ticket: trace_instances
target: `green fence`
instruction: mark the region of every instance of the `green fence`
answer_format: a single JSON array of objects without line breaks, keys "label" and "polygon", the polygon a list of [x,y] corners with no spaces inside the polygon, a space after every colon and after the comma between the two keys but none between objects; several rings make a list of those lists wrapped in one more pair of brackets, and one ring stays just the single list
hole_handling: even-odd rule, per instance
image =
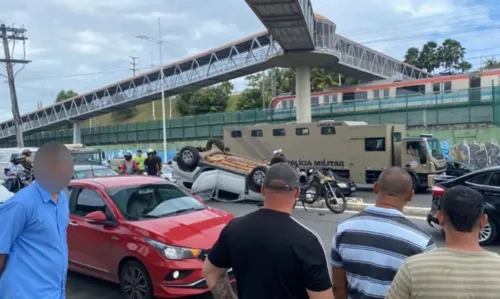
[{"label": "green fence", "polygon": [[[415,97],[408,96],[391,99],[375,100],[359,100],[341,104],[313,107],[312,111],[313,121],[330,119],[364,121],[368,123],[402,123],[411,126],[423,126],[453,124],[491,123],[500,124],[500,87],[462,90],[444,94],[431,94]],[[235,126],[252,125],[258,123],[283,123],[295,120],[295,109],[267,109],[265,110],[255,110],[227,113],[218,113],[177,118],[167,121],[167,138],[172,141],[180,140],[203,139],[222,136],[224,126]],[[87,145],[121,144],[155,142],[162,140],[162,120],[139,123],[133,123],[82,129],[82,142]],[[72,142],[72,130],[41,132],[25,136],[25,146],[38,146],[46,141]],[[7,142],[4,146],[15,146],[14,140]]]}]

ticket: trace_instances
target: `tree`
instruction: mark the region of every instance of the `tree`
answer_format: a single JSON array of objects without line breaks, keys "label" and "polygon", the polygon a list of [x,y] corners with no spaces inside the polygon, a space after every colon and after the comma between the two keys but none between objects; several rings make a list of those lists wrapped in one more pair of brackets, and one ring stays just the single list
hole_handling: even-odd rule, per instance
[{"label": "tree", "polygon": [[457,41],[453,39],[446,39],[442,44],[439,49],[439,57],[441,62],[441,66],[444,68],[445,72],[451,72],[454,70],[460,70],[460,63],[464,62],[465,48]]},{"label": "tree", "polygon": [[418,61],[418,66],[423,69],[430,73],[439,68],[441,64],[440,57],[439,48],[437,42],[429,41],[423,46],[422,51],[419,52]]},{"label": "tree", "polygon": [[495,59],[496,58],[490,58],[492,59],[487,59],[484,63],[484,69],[488,70],[489,69],[493,69],[500,68],[500,61]]},{"label": "tree", "polygon": [[472,64],[464,60],[466,49],[457,41],[453,39],[447,39],[439,46],[435,41],[429,41],[422,46],[422,51],[415,47],[412,47],[407,50],[405,57],[404,62],[425,70],[428,72],[433,72],[439,69],[443,70],[445,73],[466,72],[472,68]]},{"label": "tree", "polygon": [[420,53],[418,48],[414,47],[412,47],[408,49],[406,54],[405,57],[404,62],[411,65],[421,68],[419,60]]},{"label": "tree", "polygon": [[[261,89],[253,88],[250,88],[246,89],[238,96],[237,109],[241,111],[241,110],[245,110],[256,109],[262,108],[262,94]],[[268,103],[266,99],[266,108]]]},{"label": "tree", "polygon": [[313,68],[311,71],[311,88],[314,90],[321,90],[337,86],[339,85],[338,78],[338,74],[334,73],[334,72],[327,69],[319,68]]},{"label": "tree", "polygon": [[59,102],[69,99],[73,97],[78,96],[78,94],[72,90],[61,90],[57,95],[55,101],[56,103]]},{"label": "tree", "polygon": [[225,82],[220,84],[203,88],[197,91],[182,94],[176,98],[176,109],[182,116],[189,115],[222,112],[226,109],[230,95],[234,87],[231,82]]}]

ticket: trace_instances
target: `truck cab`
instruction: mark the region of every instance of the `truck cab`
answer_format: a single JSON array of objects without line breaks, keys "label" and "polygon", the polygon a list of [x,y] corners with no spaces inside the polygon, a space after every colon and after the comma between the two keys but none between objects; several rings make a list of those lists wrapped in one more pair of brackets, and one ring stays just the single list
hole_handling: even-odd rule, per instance
[{"label": "truck cab", "polygon": [[417,186],[417,190],[424,190],[432,186],[436,175],[444,174],[446,170],[446,163],[445,158],[441,150],[440,141],[429,134],[423,134],[417,137],[407,137],[402,141],[401,148],[401,166],[408,170],[413,176],[414,182]]}]

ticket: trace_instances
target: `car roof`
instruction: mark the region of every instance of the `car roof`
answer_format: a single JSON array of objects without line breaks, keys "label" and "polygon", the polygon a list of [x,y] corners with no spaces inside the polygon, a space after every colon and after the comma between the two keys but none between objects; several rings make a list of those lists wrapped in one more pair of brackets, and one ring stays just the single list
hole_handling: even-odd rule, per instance
[{"label": "car roof", "polygon": [[88,165],[84,164],[82,165],[74,165],[74,170],[77,171],[83,171],[97,169],[103,169],[108,168],[108,167],[101,165]]},{"label": "car roof", "polygon": [[73,180],[74,184],[79,184],[83,183],[89,185],[101,188],[110,188],[131,186],[135,186],[143,184],[147,184],[162,183],[173,184],[165,179],[159,177],[142,175],[133,175],[131,176],[119,176],[99,177],[89,178],[83,179]]}]

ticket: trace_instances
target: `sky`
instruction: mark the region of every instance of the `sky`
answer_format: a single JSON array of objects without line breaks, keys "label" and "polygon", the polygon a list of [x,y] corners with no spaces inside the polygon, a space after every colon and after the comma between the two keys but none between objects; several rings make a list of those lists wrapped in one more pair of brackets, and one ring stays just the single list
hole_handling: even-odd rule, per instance
[{"label": "sky", "polygon": [[[0,23],[27,28],[26,59],[33,61],[20,71],[21,65],[15,65],[17,91],[19,106],[22,114],[37,109],[37,104],[48,105],[53,103],[58,92],[63,89],[71,89],[78,93],[83,93],[132,76],[130,55],[136,58],[138,73],[159,65],[158,45],[135,37],[141,35],[158,38],[158,17],[161,17],[161,36],[164,41],[163,62],[167,64],[266,29],[243,0],[18,0],[4,2],[0,14]],[[467,50],[466,59],[476,67],[489,58],[496,57],[500,60],[500,6],[491,0],[312,0],[314,12],[325,16],[337,24],[337,33],[398,59],[403,59],[406,49],[413,46],[420,47],[428,40],[440,42],[447,38],[456,38]],[[9,88],[5,77],[0,77],[0,120],[12,119]],[[22,59],[24,54],[22,43],[16,42],[13,58]],[[236,93],[245,89],[244,78],[234,80]],[[1,67],[0,75],[5,75],[5,69]]]}]

